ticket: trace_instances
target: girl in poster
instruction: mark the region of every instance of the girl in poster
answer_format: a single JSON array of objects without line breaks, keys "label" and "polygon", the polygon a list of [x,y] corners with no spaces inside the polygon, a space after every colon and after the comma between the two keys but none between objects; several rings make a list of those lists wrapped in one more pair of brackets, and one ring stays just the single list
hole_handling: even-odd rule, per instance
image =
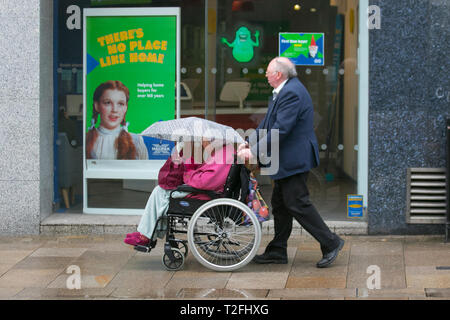
[{"label": "girl in poster", "polygon": [[[129,90],[122,82],[110,80],[99,85],[94,92],[93,101],[93,111],[91,125],[86,137],[86,159],[123,160],[144,160],[148,159],[148,152],[142,137],[138,135],[128,132],[128,124],[125,119],[130,95]],[[100,115],[100,125],[95,129],[95,125]]]}]

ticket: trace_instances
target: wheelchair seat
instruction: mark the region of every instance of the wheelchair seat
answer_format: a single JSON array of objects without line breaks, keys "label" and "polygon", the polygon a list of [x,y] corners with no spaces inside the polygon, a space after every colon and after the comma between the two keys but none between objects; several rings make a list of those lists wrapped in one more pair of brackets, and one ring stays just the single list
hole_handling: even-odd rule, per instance
[{"label": "wheelchair seat", "polygon": [[[211,200],[222,198],[229,198],[238,200],[242,197],[244,201],[247,194],[241,194],[241,187],[242,183],[241,178],[243,170],[247,170],[243,164],[239,164],[235,161],[231,166],[224,186],[224,190],[221,194],[214,191],[197,189],[188,185],[180,185],[170,193],[169,207],[166,215],[179,216],[192,216],[202,205]],[[203,200],[189,197],[179,198],[172,197],[175,192],[187,192],[191,195],[199,195],[199,194],[208,196],[211,199]]]}]

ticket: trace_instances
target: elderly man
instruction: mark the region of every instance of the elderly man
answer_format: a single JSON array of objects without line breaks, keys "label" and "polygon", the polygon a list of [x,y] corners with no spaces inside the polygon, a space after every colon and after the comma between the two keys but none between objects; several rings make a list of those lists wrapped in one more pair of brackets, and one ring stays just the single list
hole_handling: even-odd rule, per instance
[{"label": "elderly man", "polygon": [[[307,186],[307,178],[310,170],[319,165],[318,143],[313,128],[313,116],[314,112],[311,97],[302,83],[298,80],[295,66],[289,59],[282,57],[272,59],[267,68],[266,75],[269,85],[274,88],[273,98],[269,105],[267,114],[257,129],[266,129],[267,134],[249,137],[250,144],[242,144],[238,150],[238,156],[242,159],[253,161],[255,157],[261,167],[267,163],[265,149],[270,153],[270,143],[279,143],[279,167],[277,172],[270,177],[274,180],[273,196],[271,200],[274,220],[275,234],[273,239],[266,248],[264,254],[255,256],[254,263],[276,263],[283,264],[287,263],[287,245],[292,229],[293,218],[320,243],[323,258],[316,264],[319,269],[333,264],[344,244],[344,240],[331,232],[309,199],[309,192]],[[272,137],[271,130],[278,130],[278,138]]]}]

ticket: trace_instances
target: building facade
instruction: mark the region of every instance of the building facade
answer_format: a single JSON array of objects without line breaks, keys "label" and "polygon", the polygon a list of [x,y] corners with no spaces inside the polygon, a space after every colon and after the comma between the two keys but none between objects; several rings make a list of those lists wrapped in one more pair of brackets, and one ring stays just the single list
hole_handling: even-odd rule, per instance
[{"label": "building facade", "polygon": [[[0,158],[1,174],[0,235],[39,234],[41,222],[52,215],[83,212],[82,202],[87,201],[90,207],[127,210],[143,208],[152,186],[132,179],[89,179],[83,185],[83,170],[79,169],[68,205],[61,189],[61,141],[57,138],[62,124],[59,114],[62,109],[75,126],[78,148],[68,167],[83,167],[83,109],[93,106],[79,106],[83,92],[83,8],[181,7],[181,81],[189,94],[181,102],[181,116],[200,116],[241,129],[255,128],[267,110],[267,100],[271,93],[263,74],[271,58],[291,49],[281,49],[285,40],[299,39],[298,50],[304,40],[310,48],[304,56],[312,60],[297,61],[297,72],[310,93],[315,106],[315,127],[320,146],[321,165],[312,172],[309,183],[312,198],[327,221],[362,222],[367,224],[367,234],[443,234],[446,204],[442,197],[446,163],[446,119],[450,117],[450,81],[448,60],[450,0],[323,0],[319,1],[231,0],[141,1],[41,0],[17,1],[8,0],[0,2],[2,31],[0,51],[3,58],[0,75],[4,124],[1,128],[2,152]],[[363,218],[349,218],[348,195],[363,195]],[[247,83],[250,88],[243,99],[228,99],[225,87],[232,82]],[[418,182],[428,179],[438,185],[426,184],[422,191],[414,190],[415,172],[419,173]],[[235,53],[244,36],[249,45],[244,56]],[[266,182],[266,192],[270,195],[270,182]]]}]

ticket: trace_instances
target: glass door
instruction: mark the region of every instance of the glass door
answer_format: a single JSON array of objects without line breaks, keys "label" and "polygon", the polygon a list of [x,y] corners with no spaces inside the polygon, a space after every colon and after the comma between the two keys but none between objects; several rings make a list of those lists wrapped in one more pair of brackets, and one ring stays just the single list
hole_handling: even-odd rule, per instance
[{"label": "glass door", "polygon": [[[208,117],[220,123],[245,130],[257,127],[267,111],[267,103],[272,91],[265,78],[265,71],[270,60],[274,57],[280,55],[280,40],[289,37],[307,41],[308,47],[316,45],[315,59],[310,60],[299,57],[297,64],[298,77],[308,90],[312,98],[315,110],[314,125],[320,148],[320,166],[312,170],[309,176],[309,185],[312,201],[326,220],[347,220],[347,195],[357,194],[358,162],[358,103],[359,83],[357,62],[358,40],[358,0],[326,0],[294,1],[209,0],[205,2],[208,11],[205,20],[207,31],[204,72],[208,72],[205,81],[208,105],[203,107]],[[269,177],[260,176],[258,180],[262,186],[266,199],[270,201],[272,186]]]}]

